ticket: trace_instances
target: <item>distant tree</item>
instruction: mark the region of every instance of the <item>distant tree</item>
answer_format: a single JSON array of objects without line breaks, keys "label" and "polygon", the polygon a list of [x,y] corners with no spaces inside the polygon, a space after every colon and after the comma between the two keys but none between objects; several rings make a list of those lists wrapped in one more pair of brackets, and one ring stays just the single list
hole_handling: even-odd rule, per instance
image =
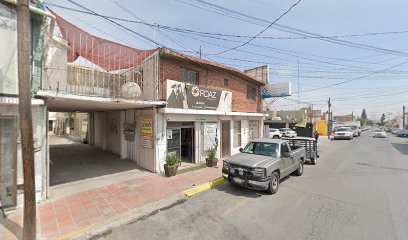
[{"label": "distant tree", "polygon": [[386,117],[384,113],[383,113],[380,119],[380,125],[383,126],[385,125],[385,121]]},{"label": "distant tree", "polygon": [[368,119],[367,116],[366,110],[365,107],[362,111],[361,116],[359,119],[360,122],[362,126],[366,125]]}]

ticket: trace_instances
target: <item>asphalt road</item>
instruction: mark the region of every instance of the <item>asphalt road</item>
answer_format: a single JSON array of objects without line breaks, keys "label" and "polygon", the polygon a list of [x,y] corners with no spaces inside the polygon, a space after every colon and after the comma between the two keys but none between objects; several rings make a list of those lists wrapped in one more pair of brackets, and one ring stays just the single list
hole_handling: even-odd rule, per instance
[{"label": "asphalt road", "polygon": [[304,175],[300,177],[291,176],[282,181],[278,193],[273,195],[233,186],[227,183],[194,197],[183,203],[131,224],[119,228],[104,235],[102,239],[263,239],[343,239],[381,239],[408,239],[408,140],[391,136],[385,139],[377,139],[370,137],[371,131],[351,141],[346,140],[327,142],[321,149],[320,158],[317,166],[305,165]]}]

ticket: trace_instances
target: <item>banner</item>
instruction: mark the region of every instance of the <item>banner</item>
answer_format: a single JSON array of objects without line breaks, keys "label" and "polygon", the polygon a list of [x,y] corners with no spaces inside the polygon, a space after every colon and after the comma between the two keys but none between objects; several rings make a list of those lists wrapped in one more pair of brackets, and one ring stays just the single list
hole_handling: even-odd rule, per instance
[{"label": "banner", "polygon": [[232,93],[228,91],[221,90],[204,87],[195,85],[185,84],[185,83],[172,80],[167,80],[167,108],[193,109],[204,110],[231,111],[232,111]]},{"label": "banner", "polygon": [[271,83],[266,85],[261,88],[261,98],[267,98],[280,97],[291,96],[291,82],[280,82],[278,83]]},{"label": "banner", "polygon": [[153,130],[152,121],[153,123],[152,119],[143,119],[142,126],[142,136],[152,137],[153,135]]}]

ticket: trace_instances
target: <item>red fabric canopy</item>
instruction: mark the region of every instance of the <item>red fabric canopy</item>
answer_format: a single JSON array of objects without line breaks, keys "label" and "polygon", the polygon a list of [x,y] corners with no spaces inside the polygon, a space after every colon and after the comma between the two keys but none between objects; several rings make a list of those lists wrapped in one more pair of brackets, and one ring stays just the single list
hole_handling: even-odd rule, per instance
[{"label": "red fabric canopy", "polygon": [[124,69],[128,69],[139,64],[146,58],[159,49],[142,50],[130,47],[95,36],[81,29],[67,21],[50,9],[49,10],[54,16],[55,14],[57,24],[63,37],[67,42],[70,48],[68,51],[68,62],[73,62],[80,56],[108,71]]}]

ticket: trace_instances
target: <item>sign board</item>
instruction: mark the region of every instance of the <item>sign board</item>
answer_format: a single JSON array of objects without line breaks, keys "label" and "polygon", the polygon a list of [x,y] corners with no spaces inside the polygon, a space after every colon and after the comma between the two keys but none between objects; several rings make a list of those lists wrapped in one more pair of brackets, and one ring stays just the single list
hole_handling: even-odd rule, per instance
[{"label": "sign board", "polygon": [[262,66],[246,70],[244,72],[253,77],[259,81],[264,83],[268,83],[269,81],[269,66],[267,65],[263,65],[265,66]]},{"label": "sign board", "polygon": [[232,111],[232,93],[228,91],[221,90],[204,87],[195,85],[187,84],[180,82],[172,80],[166,80],[167,84],[167,107],[170,108],[193,109],[204,110],[231,111]]},{"label": "sign board", "polygon": [[152,127],[153,120],[151,119],[143,119],[142,126],[142,136],[152,137],[153,135],[153,125]]},{"label": "sign board", "polygon": [[186,88],[187,92],[187,104],[189,109],[194,109],[213,110],[217,110],[217,109],[219,105],[221,93],[223,91],[203,87],[194,85],[191,86]]},{"label": "sign board", "polygon": [[280,82],[278,83],[271,83],[266,85],[261,88],[261,98],[267,98],[280,97],[291,96],[291,82]]},{"label": "sign board", "polygon": [[153,139],[152,137],[144,136],[142,139],[143,147],[145,148],[152,149],[153,147]]},{"label": "sign board", "polygon": [[136,125],[133,123],[124,123],[124,130],[125,140],[130,141],[134,141],[135,139]]},{"label": "sign board", "polygon": [[204,151],[206,151],[210,149],[218,146],[218,133],[217,124],[215,123],[204,123]]}]

